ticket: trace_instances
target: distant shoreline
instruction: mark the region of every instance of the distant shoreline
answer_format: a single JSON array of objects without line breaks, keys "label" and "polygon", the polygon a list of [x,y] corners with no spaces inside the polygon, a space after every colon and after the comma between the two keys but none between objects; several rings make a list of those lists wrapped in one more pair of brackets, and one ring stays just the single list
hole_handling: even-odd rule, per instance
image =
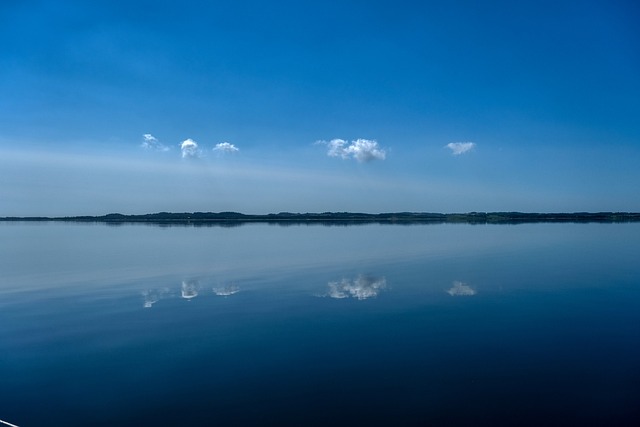
[{"label": "distant shoreline", "polygon": [[130,215],[115,213],[100,216],[30,217],[0,217],[1,222],[89,222],[118,224],[129,223],[204,225],[208,224],[231,225],[249,223],[266,223],[293,224],[315,223],[328,225],[376,223],[387,224],[429,224],[452,223],[487,224],[555,223],[559,222],[578,223],[607,223],[640,222],[640,213],[630,212],[595,212],[549,213],[499,212],[439,213],[413,212],[403,212],[372,214],[346,212],[296,213],[283,212],[275,214],[257,215],[232,212],[207,212],[177,213],[162,212],[153,214]]}]

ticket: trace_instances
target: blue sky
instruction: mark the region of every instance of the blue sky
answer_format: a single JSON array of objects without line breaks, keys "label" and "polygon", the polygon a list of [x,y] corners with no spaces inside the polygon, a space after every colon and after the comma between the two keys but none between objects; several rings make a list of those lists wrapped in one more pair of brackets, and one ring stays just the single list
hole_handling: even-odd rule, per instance
[{"label": "blue sky", "polygon": [[422,1],[236,1],[4,1],[0,7],[0,215],[60,215],[178,211],[239,211],[247,213],[341,211],[417,211],[450,212],[515,210],[524,211],[640,211],[640,6],[635,1]]}]

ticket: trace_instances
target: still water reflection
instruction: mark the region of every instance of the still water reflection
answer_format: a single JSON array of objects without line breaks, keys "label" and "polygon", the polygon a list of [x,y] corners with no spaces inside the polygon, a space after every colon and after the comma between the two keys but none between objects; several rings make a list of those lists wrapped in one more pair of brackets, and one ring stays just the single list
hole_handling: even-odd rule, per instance
[{"label": "still water reflection", "polygon": [[198,280],[182,280],[181,293],[182,298],[187,299],[195,298],[198,295],[200,287]]},{"label": "still water reflection", "polygon": [[354,298],[358,300],[362,300],[376,297],[379,293],[387,288],[386,278],[382,277],[374,277],[362,275],[358,275],[355,279],[351,280],[344,278],[339,281],[333,281],[328,283],[329,290],[326,296],[337,299],[350,298]]},{"label": "still water reflection", "polygon": [[[157,288],[144,289],[141,293],[143,300],[143,308],[150,308],[159,301],[180,296],[181,298],[189,300],[202,294],[202,287],[197,279],[190,279],[181,281],[179,292],[175,292],[168,286]],[[214,286],[211,293],[216,296],[228,297],[236,294],[240,291],[240,287],[236,284],[226,284],[228,285]]]},{"label": "still water reflection", "polygon": [[236,294],[240,291],[240,287],[236,284],[229,284],[227,285],[213,287],[213,293],[218,296],[222,296],[225,297],[230,296]]},{"label": "still water reflection", "polygon": [[0,418],[21,426],[287,425],[638,425],[640,378],[640,224],[524,224],[515,226],[423,225],[399,227],[375,224],[355,227],[273,227],[257,224],[231,228],[202,228],[30,223],[0,225]]},{"label": "still water reflection", "polygon": [[447,293],[452,296],[471,296],[476,295],[476,290],[464,283],[459,281],[454,281],[451,288],[447,290]]},{"label": "still water reflection", "polygon": [[143,290],[142,295],[144,299],[143,307],[147,308],[151,308],[154,304],[161,300],[161,299],[170,298],[172,295],[171,291],[169,287],[163,287],[163,288]]}]

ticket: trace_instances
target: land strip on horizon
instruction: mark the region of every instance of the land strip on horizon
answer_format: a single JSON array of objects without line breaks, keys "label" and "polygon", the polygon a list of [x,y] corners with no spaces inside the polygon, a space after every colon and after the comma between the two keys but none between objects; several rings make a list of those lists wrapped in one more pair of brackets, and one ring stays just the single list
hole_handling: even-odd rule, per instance
[{"label": "land strip on horizon", "polygon": [[585,212],[563,213],[491,212],[446,213],[405,212],[381,213],[377,214],[345,212],[301,213],[284,212],[267,214],[246,214],[235,212],[189,212],[180,213],[161,212],[157,213],[128,215],[116,213],[99,216],[71,216],[55,217],[35,216],[19,217],[15,216],[0,217],[0,221],[53,221],[76,222],[125,223],[188,224],[212,224],[261,222],[274,223],[315,223],[338,224],[361,223],[397,223],[401,224],[436,223],[507,224],[549,222],[640,222],[640,213],[632,212]]}]

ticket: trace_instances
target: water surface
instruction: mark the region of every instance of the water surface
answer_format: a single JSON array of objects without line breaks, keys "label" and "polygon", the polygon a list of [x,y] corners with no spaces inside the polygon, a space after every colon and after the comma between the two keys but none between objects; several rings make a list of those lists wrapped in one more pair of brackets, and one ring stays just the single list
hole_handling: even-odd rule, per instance
[{"label": "water surface", "polygon": [[637,425],[640,415],[640,224],[400,225],[319,226],[250,224],[239,227],[207,227],[49,223],[1,223],[0,228],[0,419],[22,426],[259,425]]}]

